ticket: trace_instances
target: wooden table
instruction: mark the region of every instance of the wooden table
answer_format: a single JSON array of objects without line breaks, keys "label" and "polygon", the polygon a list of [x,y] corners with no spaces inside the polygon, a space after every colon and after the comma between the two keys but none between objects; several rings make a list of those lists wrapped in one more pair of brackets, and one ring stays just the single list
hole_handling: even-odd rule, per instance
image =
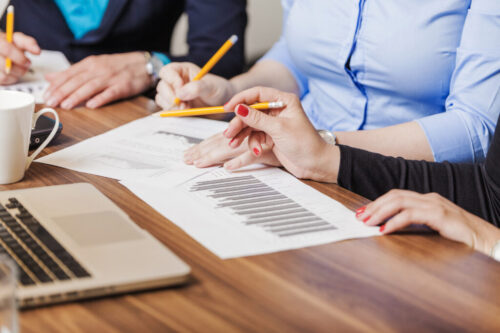
[{"label": "wooden table", "polygon": [[[192,268],[192,281],[185,286],[79,302],[24,311],[20,315],[22,332],[195,332],[342,332],[351,331],[384,332],[403,331],[407,332],[440,331],[500,332],[500,264],[460,244],[443,239],[436,235],[397,235],[350,241],[273,254],[222,261],[114,180],[34,163],[22,182],[8,186],[0,186],[1,190],[80,182],[92,183],[131,216],[136,223],[146,229],[188,263]],[[53,152],[146,115],[155,109],[154,103],[141,97],[97,110],[59,111],[64,127],[63,135],[46,151]],[[360,207],[366,200],[337,186],[306,182],[312,186],[341,202],[351,209]]]}]

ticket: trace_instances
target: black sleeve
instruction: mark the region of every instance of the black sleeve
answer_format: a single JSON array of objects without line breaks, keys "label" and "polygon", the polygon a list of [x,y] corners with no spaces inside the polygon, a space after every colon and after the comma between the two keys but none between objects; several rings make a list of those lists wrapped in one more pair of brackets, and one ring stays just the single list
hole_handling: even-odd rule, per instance
[{"label": "black sleeve", "polygon": [[180,57],[172,57],[172,61],[185,61],[192,62],[202,67],[223,44],[227,39],[233,35],[237,35],[239,40],[210,72],[228,78],[240,74],[243,70],[245,62],[244,48],[245,42],[245,30],[247,22],[246,5],[246,0],[187,0],[185,10],[188,16],[189,24],[188,39],[189,51],[188,55]]},{"label": "black sleeve", "polygon": [[486,160],[485,164],[470,164],[434,163],[422,161],[411,161],[400,158],[389,157],[345,146],[340,146],[341,158],[338,180],[339,185],[372,200],[382,195],[392,189],[405,189],[423,193],[435,192],[447,198],[461,207],[495,225],[500,227],[500,130],[495,135]]}]

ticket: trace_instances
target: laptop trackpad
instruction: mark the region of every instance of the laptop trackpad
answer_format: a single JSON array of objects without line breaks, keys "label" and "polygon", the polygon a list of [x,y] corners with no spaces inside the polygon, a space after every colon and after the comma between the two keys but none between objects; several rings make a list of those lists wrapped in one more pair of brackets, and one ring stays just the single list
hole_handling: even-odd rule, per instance
[{"label": "laptop trackpad", "polygon": [[104,211],[102,212],[64,216],[52,218],[59,228],[65,232],[67,236],[71,238],[77,244],[82,247],[94,246],[127,241],[136,240],[145,236],[119,214],[112,211]]}]

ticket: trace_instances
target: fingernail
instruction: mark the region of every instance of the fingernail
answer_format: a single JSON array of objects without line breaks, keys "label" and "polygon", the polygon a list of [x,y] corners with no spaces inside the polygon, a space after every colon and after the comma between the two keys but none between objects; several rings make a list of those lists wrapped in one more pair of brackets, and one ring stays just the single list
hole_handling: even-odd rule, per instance
[{"label": "fingernail", "polygon": [[385,225],[382,225],[379,230],[381,231],[379,232],[384,232],[385,228]]},{"label": "fingernail", "polygon": [[366,206],[364,206],[362,207],[357,210],[356,211],[356,218],[358,218],[365,212],[366,208]]},{"label": "fingernail", "polygon": [[230,103],[228,102],[227,102],[223,105],[226,106]]},{"label": "fingernail", "polygon": [[239,105],[237,108],[237,112],[240,116],[244,117],[248,116],[249,110],[247,109],[249,108],[244,105]]},{"label": "fingernail", "polygon": [[231,146],[233,142],[234,142],[236,138],[234,138],[229,142],[229,146]]},{"label": "fingernail", "polygon": [[369,216],[367,217],[363,220],[363,223],[367,223],[367,221],[371,218]]},{"label": "fingernail", "polygon": [[223,135],[225,136],[227,132],[227,128],[225,131],[224,129]]},{"label": "fingernail", "polygon": [[55,107],[57,104],[57,100],[53,98],[51,99],[47,102],[47,105],[50,107]]},{"label": "fingernail", "polygon": [[254,148],[253,151],[257,157],[260,153],[260,152],[258,148]]},{"label": "fingernail", "polygon": [[61,106],[63,109],[71,109],[71,105],[72,106],[70,102],[66,102],[66,101],[62,103]]}]

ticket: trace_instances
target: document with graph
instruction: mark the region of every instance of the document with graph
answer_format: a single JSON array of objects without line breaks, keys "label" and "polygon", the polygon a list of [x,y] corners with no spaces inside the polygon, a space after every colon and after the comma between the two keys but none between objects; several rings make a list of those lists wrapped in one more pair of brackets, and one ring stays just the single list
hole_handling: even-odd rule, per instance
[{"label": "document with graph", "polygon": [[199,118],[161,118],[149,116],[132,122],[103,134],[81,142],[57,152],[38,159],[37,162],[58,166],[73,170],[116,179],[140,178],[145,177],[162,176],[167,184],[171,178],[174,182],[205,172],[192,166],[187,166],[183,161],[183,156],[186,149],[208,137],[216,133],[221,132],[227,127],[227,123],[223,122]]},{"label": "document with graph", "polygon": [[244,171],[236,172],[228,172],[221,168],[213,169],[175,186],[170,186],[160,177],[138,180],[126,180],[121,183],[219,257],[225,259],[287,250],[328,243],[347,239],[379,235],[378,228],[368,227],[356,220],[353,213],[341,204],[307,185],[281,169],[261,166],[255,166]]}]

